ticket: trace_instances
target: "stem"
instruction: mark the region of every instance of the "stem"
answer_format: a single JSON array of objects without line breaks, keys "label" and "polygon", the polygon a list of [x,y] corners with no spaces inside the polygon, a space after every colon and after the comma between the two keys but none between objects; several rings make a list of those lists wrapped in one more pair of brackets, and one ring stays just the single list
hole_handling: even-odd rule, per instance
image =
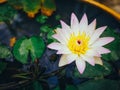
[{"label": "stem", "polygon": [[61,68],[57,70],[47,74],[42,74],[44,75],[40,76],[40,79],[50,78],[48,77],[54,76],[60,73],[65,67],[61,67]]}]

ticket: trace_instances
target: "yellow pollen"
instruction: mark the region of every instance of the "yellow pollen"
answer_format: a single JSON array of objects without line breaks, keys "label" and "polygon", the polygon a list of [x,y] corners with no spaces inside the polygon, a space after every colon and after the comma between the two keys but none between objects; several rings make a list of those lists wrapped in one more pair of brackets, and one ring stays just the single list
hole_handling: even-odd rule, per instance
[{"label": "yellow pollen", "polygon": [[87,53],[86,52],[89,48],[88,43],[90,39],[90,37],[85,34],[87,33],[82,32],[84,33],[78,33],[78,35],[74,35],[76,34],[72,33],[69,39],[67,44],[68,48],[72,51],[72,53],[80,55],[83,54]]}]

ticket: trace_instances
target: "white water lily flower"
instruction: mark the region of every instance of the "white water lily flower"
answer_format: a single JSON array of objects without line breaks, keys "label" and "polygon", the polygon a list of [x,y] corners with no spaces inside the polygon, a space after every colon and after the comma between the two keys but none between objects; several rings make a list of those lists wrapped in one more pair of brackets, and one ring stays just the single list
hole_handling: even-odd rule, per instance
[{"label": "white water lily flower", "polygon": [[56,34],[53,35],[54,38],[58,40],[58,42],[54,42],[48,45],[48,48],[56,50],[58,50],[57,54],[64,54],[61,57],[59,64],[59,67],[72,63],[74,60],[75,62],[79,72],[82,74],[84,72],[86,65],[85,61],[86,62],[87,62],[93,66],[96,64],[98,64],[102,65],[101,54],[103,54],[110,53],[110,49],[109,51],[108,49],[103,47],[105,45],[113,41],[115,39],[112,37],[100,37],[100,36],[104,31],[106,28],[106,26],[101,27],[96,29],[96,19],[91,23],[88,26],[88,20],[86,14],[84,14],[80,22],[78,20],[74,13],[72,13],[71,18],[71,25],[69,26],[65,23],[62,21],[60,21],[62,26],[62,28],[57,28],[56,30]]}]

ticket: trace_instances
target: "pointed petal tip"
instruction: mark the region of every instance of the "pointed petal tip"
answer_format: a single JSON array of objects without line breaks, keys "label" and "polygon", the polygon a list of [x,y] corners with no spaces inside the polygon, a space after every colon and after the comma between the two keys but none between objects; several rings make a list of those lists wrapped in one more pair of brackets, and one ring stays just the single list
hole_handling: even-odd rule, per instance
[{"label": "pointed petal tip", "polygon": [[64,66],[68,64],[67,59],[66,60],[67,55],[62,55],[59,62],[58,66],[60,67]]},{"label": "pointed petal tip", "polygon": [[88,20],[87,15],[88,14],[84,13],[82,18],[84,18]]}]

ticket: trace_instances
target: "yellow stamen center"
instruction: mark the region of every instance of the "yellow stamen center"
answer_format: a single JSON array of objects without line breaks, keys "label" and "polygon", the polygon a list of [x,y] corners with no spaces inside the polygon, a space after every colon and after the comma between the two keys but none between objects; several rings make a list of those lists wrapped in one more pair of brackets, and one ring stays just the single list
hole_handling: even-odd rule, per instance
[{"label": "yellow stamen center", "polygon": [[88,43],[90,39],[90,37],[85,34],[87,33],[80,33],[82,34],[78,33],[78,35],[76,35],[73,33],[72,33],[69,40],[68,41],[68,45],[67,43],[68,48],[72,51],[72,53],[80,55],[83,54],[87,53],[86,52],[89,48]]}]

